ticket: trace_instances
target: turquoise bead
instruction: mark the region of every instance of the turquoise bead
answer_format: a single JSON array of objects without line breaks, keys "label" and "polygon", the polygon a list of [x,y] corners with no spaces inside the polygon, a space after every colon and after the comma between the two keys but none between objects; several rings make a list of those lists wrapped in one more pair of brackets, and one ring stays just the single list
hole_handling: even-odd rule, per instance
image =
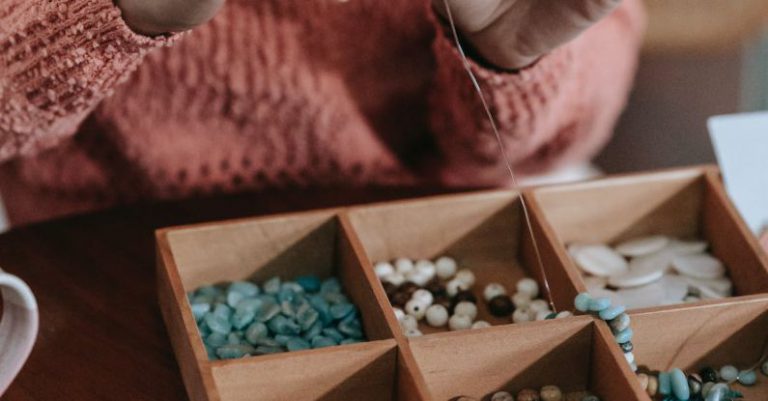
[{"label": "turquoise bead", "polygon": [[245,333],[245,338],[250,344],[255,344],[258,339],[262,338],[266,338],[268,334],[268,330],[267,326],[263,323],[259,322],[253,322],[248,328]]},{"label": "turquoise bead", "polygon": [[687,378],[681,369],[676,368],[669,371],[672,393],[678,400],[683,401],[687,401],[690,397],[690,388],[688,384]]},{"label": "turquoise bead", "polygon": [[297,311],[296,316],[297,321],[301,327],[302,331],[307,331],[319,320],[319,314],[314,308],[308,307]]},{"label": "turquoise bead", "polygon": [[293,336],[279,334],[274,337],[275,342],[276,341],[280,346],[286,346],[288,342]]},{"label": "turquoise bead", "polygon": [[232,324],[235,329],[240,330],[247,326],[253,321],[255,316],[255,312],[248,310],[242,311],[236,310],[231,320]]},{"label": "turquoise bead", "polygon": [[217,348],[216,352],[219,358],[224,359],[232,359],[241,358],[250,354],[255,353],[255,349],[249,345],[225,345]]},{"label": "turquoise bead", "polygon": [[204,338],[211,334],[212,332],[205,322],[203,321],[202,321],[198,323],[198,326],[199,332],[202,338]]},{"label": "turquoise bead", "polygon": [[228,335],[227,339],[227,343],[233,345],[239,344],[243,341],[243,336],[242,332],[232,332]]},{"label": "turquoise bead", "polygon": [[741,384],[746,386],[750,386],[755,384],[757,380],[757,377],[755,371],[751,370],[747,371],[741,371],[738,376],[738,380]]},{"label": "turquoise bead", "polygon": [[243,300],[239,303],[235,309],[235,313],[244,313],[249,311],[255,313],[261,308],[264,303],[261,299],[257,298],[249,298]]},{"label": "turquoise bead", "polygon": [[721,368],[719,374],[720,372],[720,378],[724,381],[729,383],[737,380],[738,374],[739,373],[738,369],[731,365],[726,365]]},{"label": "turquoise bead", "polygon": [[337,345],[336,341],[329,337],[319,336],[315,336],[311,341],[312,348],[320,348]]},{"label": "turquoise bead", "polygon": [[303,350],[311,348],[311,344],[307,341],[299,337],[292,337],[286,344],[286,348],[290,351],[296,351]]},{"label": "turquoise bead", "polygon": [[631,320],[629,314],[623,313],[608,322],[611,328],[613,333],[620,332],[630,327]]},{"label": "turquoise bead", "polygon": [[253,297],[259,294],[260,291],[258,286],[252,282],[244,281],[235,281],[230,284],[228,288],[228,292],[236,292],[240,293],[246,297]]},{"label": "turquoise bead", "polygon": [[280,345],[275,339],[266,337],[264,338],[257,338],[254,342],[253,344],[257,346],[273,347],[280,348]]},{"label": "turquoise bead", "polygon": [[196,295],[200,295],[209,296],[213,298],[221,293],[221,289],[218,288],[214,286],[205,286],[198,288],[196,291]]},{"label": "turquoise bead", "polygon": [[337,278],[329,278],[322,282],[320,289],[320,293],[341,293],[341,285]]},{"label": "turquoise bead", "polygon": [[232,326],[228,316],[223,316],[220,314],[217,315],[215,312],[211,313],[210,312],[204,316],[204,322],[212,332],[219,333],[225,335],[229,334],[231,330]]},{"label": "turquoise bead", "polygon": [[340,332],[334,328],[326,328],[322,330],[322,335],[333,339],[337,342],[341,342],[346,337]]},{"label": "turquoise bead", "polygon": [[204,344],[208,357],[211,360],[217,360],[218,358],[218,356],[216,354],[216,349],[213,347],[207,344]]},{"label": "turquoise bead", "polygon": [[279,277],[273,277],[265,282],[263,285],[263,289],[265,293],[273,295],[278,293],[280,291],[281,285],[281,281]]},{"label": "turquoise bead", "polygon": [[315,337],[321,334],[322,331],[324,326],[322,322],[318,320],[307,330],[304,331],[303,338],[310,341]]},{"label": "turquoise bead", "polygon": [[227,293],[227,305],[228,305],[233,308],[237,306],[239,302],[243,300],[245,297],[244,295],[238,292],[237,292],[232,291]]},{"label": "turquoise bead", "polygon": [[201,320],[205,315],[207,313],[210,311],[211,307],[210,303],[194,303],[190,305],[193,315],[197,321]]},{"label": "turquoise bead", "polygon": [[340,304],[334,305],[330,307],[330,314],[334,319],[339,320],[344,318],[356,312],[356,309],[354,305],[347,303]]},{"label": "turquoise bead", "polygon": [[599,317],[603,320],[608,321],[614,319],[625,312],[626,308],[620,305],[615,305],[617,306],[612,306],[605,309],[599,312]]},{"label": "turquoise bead", "polygon": [[336,292],[327,292],[322,295],[323,297],[328,303],[333,304],[340,304],[349,303],[349,299],[344,295],[340,293]]},{"label": "turquoise bead", "polygon": [[254,354],[259,355],[263,355],[270,354],[279,353],[283,352],[283,348],[279,346],[262,346],[264,345],[256,347]]},{"label": "turquoise bead", "polygon": [[205,338],[205,343],[215,348],[222,346],[228,343],[227,339],[227,335],[219,333],[212,333]]},{"label": "turquoise bead", "polygon": [[599,312],[609,307],[610,307],[610,299],[605,297],[600,297],[602,298],[595,298],[590,301],[589,306],[589,310],[595,312]]},{"label": "turquoise bead", "polygon": [[363,338],[362,328],[359,320],[355,318],[355,319],[350,320],[349,319],[341,321],[337,327],[340,332],[350,337],[355,338]]},{"label": "turquoise bead", "polygon": [[232,309],[227,306],[228,305],[222,304],[217,304],[214,309],[213,312],[214,315],[228,319],[231,317],[232,313]]},{"label": "turquoise bead", "polygon": [[581,312],[585,312],[589,311],[589,306],[592,300],[592,298],[588,293],[584,292],[577,295],[574,301],[575,308]]},{"label": "turquoise bead", "polygon": [[314,276],[303,276],[296,278],[296,284],[298,284],[307,292],[313,293],[319,291],[321,286],[321,281],[318,277]]},{"label": "turquoise bead", "polygon": [[276,334],[295,335],[299,334],[301,330],[300,326],[296,322],[281,315],[277,315],[267,322],[267,326],[272,332]]},{"label": "turquoise bead", "polygon": [[660,372],[658,376],[658,390],[660,394],[665,395],[670,395],[672,390],[671,385],[671,379],[669,373],[665,372]]},{"label": "turquoise bead", "polygon": [[631,328],[627,328],[617,333],[615,333],[615,339],[617,343],[622,344],[631,341],[631,340],[633,336],[633,331]]},{"label": "turquoise bead", "polygon": [[270,320],[274,317],[281,312],[281,307],[273,301],[268,302],[264,302],[255,314],[255,320],[262,322],[265,322]]}]

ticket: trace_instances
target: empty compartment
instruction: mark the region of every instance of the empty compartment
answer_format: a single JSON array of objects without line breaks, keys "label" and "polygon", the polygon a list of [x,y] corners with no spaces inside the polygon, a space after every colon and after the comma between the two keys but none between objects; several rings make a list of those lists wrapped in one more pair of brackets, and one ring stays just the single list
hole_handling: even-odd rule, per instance
[{"label": "empty compartment", "polygon": [[[633,331],[634,352],[638,366],[655,371],[668,371],[673,368],[680,368],[686,373],[698,372],[705,367],[711,367],[718,370],[725,365],[733,365],[740,370],[753,368],[764,354],[768,345],[768,298],[757,298],[748,300],[726,302],[715,304],[690,306],[674,310],[652,311],[631,314]],[[757,383],[751,387],[735,384],[731,386],[744,394],[744,400],[768,400],[768,378],[760,372],[760,366],[756,366]]]},{"label": "empty compartment", "polygon": [[[724,264],[726,280],[701,281],[691,284],[691,279],[684,275],[669,278],[675,271],[669,262],[664,262],[668,273],[662,281],[657,278],[644,286],[623,285],[625,297],[613,301],[627,304],[632,309],[679,303],[676,296],[700,293],[690,300],[720,298],[728,294],[728,279],[732,282],[730,295],[751,295],[768,291],[768,261],[728,199],[714,170],[703,168],[695,168],[648,174],[642,174],[603,179],[582,183],[536,189],[529,193],[533,210],[541,215],[548,235],[561,245],[557,251],[565,268],[580,277],[578,284],[580,290],[600,288],[599,280],[590,279],[589,286],[583,280],[582,271],[564,248],[573,244],[605,244],[613,246],[627,240],[659,235],[683,241],[705,241],[708,245],[707,251]],[[688,291],[686,286],[695,285],[707,288]],[[642,265],[630,263],[630,267]]]},{"label": "empty compartment", "polygon": [[411,339],[410,345],[432,399],[436,401],[452,400],[460,396],[464,396],[479,400],[489,400],[495,392],[506,391],[515,396],[523,389],[540,390],[543,386],[556,385],[564,394],[587,391],[606,401],[632,401],[642,399],[630,381],[632,377],[631,371],[609,334],[598,327],[591,318],[583,317],[545,321],[540,324],[503,326],[480,330],[439,334]]},{"label": "empty compartment", "polygon": [[[374,270],[374,263],[402,258],[434,260],[445,255],[457,260],[458,269],[467,268],[474,273],[476,280],[471,290],[477,299],[478,319],[494,325],[511,324],[513,319],[508,315],[497,317],[492,315],[483,297],[484,287],[490,283],[501,283],[510,296],[516,292],[516,282],[525,277],[531,277],[538,282],[540,298],[552,299],[557,310],[568,310],[577,291],[567,272],[559,268],[553,246],[543,237],[538,221],[532,221],[532,229],[536,239],[542,264],[538,261],[530,232],[525,220],[520,195],[513,191],[495,191],[461,195],[445,196],[353,208],[347,215],[364,251],[364,267]],[[425,334],[447,331],[447,327],[434,328],[421,319],[419,329]],[[549,295],[545,285],[544,274],[549,284]],[[384,287],[376,289],[384,293]],[[542,274],[541,264],[546,273]]]},{"label": "empty compartment", "polygon": [[[373,291],[359,262],[355,259],[350,242],[333,210],[166,229],[158,232],[158,248],[160,260],[160,302],[189,394],[194,400],[268,400],[301,399],[313,400],[354,399],[366,394],[368,399],[391,400],[394,394],[397,351],[392,332],[386,324],[382,308],[377,305]],[[240,359],[209,361],[185,293],[201,286],[238,280],[250,280],[260,284],[274,275],[288,281],[304,275],[315,275],[321,278],[337,277],[342,284],[344,292],[358,309],[367,342],[316,349],[245,357]]]}]

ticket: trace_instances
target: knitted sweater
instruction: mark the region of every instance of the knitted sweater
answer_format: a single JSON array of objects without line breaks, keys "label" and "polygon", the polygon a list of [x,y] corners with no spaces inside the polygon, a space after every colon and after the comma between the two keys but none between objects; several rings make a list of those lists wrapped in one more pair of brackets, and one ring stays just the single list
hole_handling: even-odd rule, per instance
[{"label": "knitted sweater", "polygon": [[[130,31],[111,0],[0,0],[0,191],[12,221],[17,224],[128,202],[291,186],[310,187],[379,185],[433,185],[483,187],[508,184],[498,145],[452,42],[426,0],[229,0],[212,22],[171,38],[149,38]],[[525,174],[592,157],[605,143],[624,104],[631,83],[644,22],[640,0],[626,0],[618,10],[573,41],[540,59],[535,65],[515,74],[472,64],[495,115],[505,144],[518,172]]]}]

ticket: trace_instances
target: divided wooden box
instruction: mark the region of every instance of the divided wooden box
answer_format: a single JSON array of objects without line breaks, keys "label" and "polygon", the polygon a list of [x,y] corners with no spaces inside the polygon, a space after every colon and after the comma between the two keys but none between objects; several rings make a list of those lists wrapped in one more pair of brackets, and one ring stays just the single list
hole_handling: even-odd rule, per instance
[{"label": "divided wooden box", "polygon": [[[689,368],[730,363],[748,366],[758,358],[768,337],[768,260],[724,193],[716,168],[699,167],[605,178],[577,184],[526,189],[522,193],[508,190],[471,193],[161,229],[157,233],[159,301],[190,400],[197,401],[287,400],[448,400],[461,395],[483,399],[493,392],[554,384],[568,391],[590,390],[606,401],[651,400],[640,387],[605,323],[587,316],[519,324],[489,316],[481,306],[481,316],[495,327],[452,332],[424,327],[425,336],[413,338],[403,336],[382,287],[372,270],[375,262],[400,257],[433,258],[446,253],[476,273],[479,292],[487,282],[501,282],[511,290],[523,275],[537,279],[549,298],[558,310],[571,310],[574,296],[586,288],[564,245],[574,240],[611,242],[636,235],[655,233],[708,239],[714,254],[723,260],[734,283],[736,297],[632,311],[637,362],[653,369]],[[336,275],[360,311],[368,342],[312,350],[209,362],[185,293],[205,284],[249,278],[258,282],[275,275],[288,279],[305,274]],[[768,400],[768,380],[746,391],[747,400]],[[524,220],[521,196],[525,198],[532,226]],[[544,272],[540,272],[538,258],[543,262]]]}]

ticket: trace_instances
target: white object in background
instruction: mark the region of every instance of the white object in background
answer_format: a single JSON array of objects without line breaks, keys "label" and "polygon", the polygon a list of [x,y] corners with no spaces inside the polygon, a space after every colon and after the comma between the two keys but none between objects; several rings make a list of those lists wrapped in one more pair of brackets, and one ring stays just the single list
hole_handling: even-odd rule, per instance
[{"label": "white object in background", "polygon": [[711,138],[724,180],[727,191],[752,231],[757,235],[768,227],[768,112],[718,116],[710,118],[708,124]]},{"label": "white object in background", "polygon": [[0,268],[0,293],[3,303],[2,320],[0,320],[0,397],[4,394],[12,381],[21,369],[30,353],[34,344],[37,335],[39,321],[37,303],[30,289],[22,280],[15,276],[4,272]]}]

